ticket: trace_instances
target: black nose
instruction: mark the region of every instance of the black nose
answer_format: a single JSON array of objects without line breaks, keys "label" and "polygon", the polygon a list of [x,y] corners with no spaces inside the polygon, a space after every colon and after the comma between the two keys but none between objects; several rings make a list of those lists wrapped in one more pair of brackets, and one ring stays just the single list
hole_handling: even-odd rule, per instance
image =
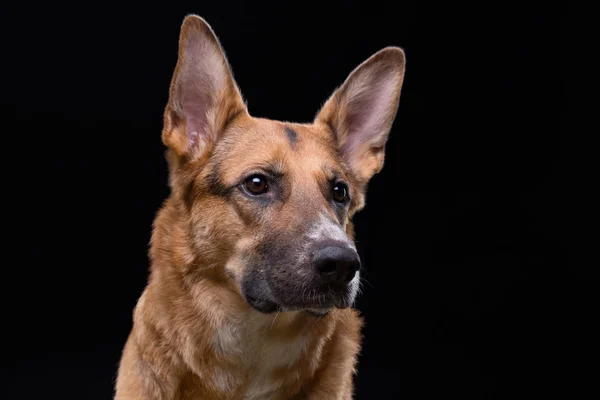
[{"label": "black nose", "polygon": [[346,247],[332,246],[327,246],[315,252],[312,258],[312,264],[321,277],[326,282],[330,282],[347,283],[353,279],[360,266],[360,260],[355,250]]}]

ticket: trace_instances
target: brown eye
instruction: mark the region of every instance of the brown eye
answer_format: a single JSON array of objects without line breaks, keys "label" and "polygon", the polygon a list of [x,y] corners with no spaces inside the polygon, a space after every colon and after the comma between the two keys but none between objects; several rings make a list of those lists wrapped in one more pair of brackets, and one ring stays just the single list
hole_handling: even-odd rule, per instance
[{"label": "brown eye", "polygon": [[345,203],[348,199],[348,188],[344,183],[340,182],[339,182],[334,185],[333,190],[333,197],[334,201],[341,203]]},{"label": "brown eye", "polygon": [[259,195],[267,192],[268,188],[267,181],[266,177],[259,175],[252,175],[244,181],[244,186],[248,193],[252,195]]}]

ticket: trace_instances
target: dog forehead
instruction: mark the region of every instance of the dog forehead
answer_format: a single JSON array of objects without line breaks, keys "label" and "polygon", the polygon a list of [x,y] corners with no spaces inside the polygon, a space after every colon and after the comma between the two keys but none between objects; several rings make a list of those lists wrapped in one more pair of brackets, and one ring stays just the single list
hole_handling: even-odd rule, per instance
[{"label": "dog forehead", "polygon": [[292,170],[320,170],[324,165],[337,166],[339,162],[333,139],[328,131],[317,125],[290,123],[272,120],[256,118],[249,118],[239,122],[228,129],[214,155],[221,166],[221,171],[226,179],[236,179],[239,173],[268,163],[280,163],[285,168]]}]

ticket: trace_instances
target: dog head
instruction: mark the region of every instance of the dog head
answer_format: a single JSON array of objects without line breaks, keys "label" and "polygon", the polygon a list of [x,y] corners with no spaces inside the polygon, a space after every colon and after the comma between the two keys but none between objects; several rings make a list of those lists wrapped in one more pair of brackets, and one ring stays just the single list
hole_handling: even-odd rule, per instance
[{"label": "dog head", "polygon": [[250,117],[220,44],[209,25],[198,16],[188,16],[183,23],[179,45],[179,57],[172,81],[162,137],[169,150],[170,178],[172,194],[187,222],[195,256],[199,259],[197,268],[221,271],[240,293],[249,305],[262,312],[302,309],[322,313],[334,307],[347,307],[352,304],[358,291],[360,262],[353,240],[352,215],[364,206],[365,191],[369,179],[383,167],[384,148],[397,109],[404,73],[404,52],[392,46],[379,51],[355,69],[327,101],[312,124],[297,124]]}]

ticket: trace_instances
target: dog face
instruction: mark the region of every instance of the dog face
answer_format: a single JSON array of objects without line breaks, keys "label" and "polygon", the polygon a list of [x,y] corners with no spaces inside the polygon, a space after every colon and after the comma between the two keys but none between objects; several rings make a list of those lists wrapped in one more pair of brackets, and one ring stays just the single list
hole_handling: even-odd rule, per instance
[{"label": "dog face", "polygon": [[334,307],[348,307],[353,303],[359,287],[360,261],[353,242],[352,215],[363,206],[367,182],[383,167],[384,147],[397,109],[404,72],[404,53],[398,48],[384,48],[358,67],[324,105],[312,124],[295,124],[250,117],[220,45],[208,24],[197,16],[188,16],[183,23],[179,46],[179,57],[171,85],[169,102],[166,108],[163,141],[169,148],[170,178],[173,199],[180,204],[180,212],[187,222],[194,249],[189,261],[194,270],[210,270],[230,283],[243,297],[249,305],[262,312],[305,309],[320,314]]}]

